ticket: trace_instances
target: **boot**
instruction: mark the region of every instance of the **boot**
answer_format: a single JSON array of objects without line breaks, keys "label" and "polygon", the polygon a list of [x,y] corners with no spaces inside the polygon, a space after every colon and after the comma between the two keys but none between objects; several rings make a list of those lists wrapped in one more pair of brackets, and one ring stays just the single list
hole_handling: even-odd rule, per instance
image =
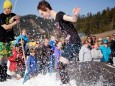
[{"label": "boot", "polygon": [[8,79],[12,79],[12,75],[11,77],[8,73],[6,78]]},{"label": "boot", "polygon": [[0,67],[0,82],[6,81],[6,74],[4,70],[4,68],[1,64]]}]

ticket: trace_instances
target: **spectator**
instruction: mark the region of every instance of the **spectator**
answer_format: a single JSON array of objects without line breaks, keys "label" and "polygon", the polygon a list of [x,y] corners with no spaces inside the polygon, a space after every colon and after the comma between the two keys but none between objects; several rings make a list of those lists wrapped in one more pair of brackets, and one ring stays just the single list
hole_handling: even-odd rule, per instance
[{"label": "spectator", "polygon": [[28,74],[30,78],[33,77],[35,77],[36,76],[38,72],[37,67],[37,58],[35,56],[35,51],[32,47],[30,50],[30,55],[28,56],[27,63],[27,68]]},{"label": "spectator", "polygon": [[110,44],[111,52],[113,53],[111,53],[113,60],[112,59],[113,63],[113,66],[115,66],[115,33],[112,34],[111,46]]},{"label": "spectator", "polygon": [[57,67],[57,63],[59,62],[59,58],[60,58],[62,52],[61,48],[62,46],[62,42],[58,42],[56,47],[55,48],[54,52],[55,64],[55,70]]},{"label": "spectator", "polygon": [[102,38],[98,38],[97,41],[99,45],[99,48],[102,44]]},{"label": "spectator", "polygon": [[90,42],[87,40],[85,40],[79,52],[79,61],[81,62],[92,61],[91,50],[89,48]]},{"label": "spectator", "polygon": [[108,44],[108,41],[105,37],[102,41],[103,44],[100,46],[100,49],[103,55],[102,59],[101,57],[101,62],[105,62],[108,63],[109,61],[110,56],[111,52],[111,51],[110,47],[106,44]]},{"label": "spectator", "polygon": [[93,61],[97,61],[100,62],[100,60],[102,57],[103,56],[101,50],[99,50],[99,45],[100,44],[96,43],[95,42],[94,47],[91,51],[91,53]]},{"label": "spectator", "polygon": [[[19,35],[16,39],[16,44],[20,44],[19,43],[21,44],[22,43],[24,47],[25,54],[27,55],[27,54],[29,50],[28,45],[27,45],[29,41],[29,38],[28,38],[26,29],[23,29],[21,34],[23,35]],[[21,38],[22,36],[22,40],[21,42]]]},{"label": "spectator", "polygon": [[108,41],[108,46],[112,45],[111,44],[111,37],[110,36],[106,36],[106,38]]},{"label": "spectator", "polygon": [[94,45],[95,44],[97,39],[96,40],[96,36],[92,36],[92,45]]},{"label": "spectator", "polygon": [[21,79],[19,78],[23,77],[24,69],[23,63],[24,65],[23,53],[21,49],[21,46],[18,44],[16,44],[14,49],[12,51],[13,55],[8,58],[10,59],[7,59],[11,62],[10,63],[9,69],[12,74],[11,75],[15,77],[17,79]]},{"label": "spectator", "polygon": [[56,50],[55,49],[56,43],[56,38],[53,36],[51,36],[51,38],[49,42],[49,44],[51,47],[52,51]]}]

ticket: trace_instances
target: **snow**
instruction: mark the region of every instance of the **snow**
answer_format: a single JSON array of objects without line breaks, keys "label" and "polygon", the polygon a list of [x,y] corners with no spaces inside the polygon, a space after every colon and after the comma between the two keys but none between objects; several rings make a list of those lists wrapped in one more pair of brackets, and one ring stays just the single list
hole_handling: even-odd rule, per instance
[{"label": "snow", "polygon": [[[31,80],[26,81],[23,85],[23,78],[19,80],[13,79],[8,79],[8,80],[4,82],[0,82],[0,86],[62,86],[60,79],[56,79],[56,73],[52,73],[50,76],[50,73],[48,73],[45,75],[39,74],[39,75],[35,77],[30,79]],[[106,83],[106,85],[104,85],[101,81],[100,79],[96,84],[87,85],[86,83],[82,83],[79,85],[77,86],[110,86],[114,86],[112,83],[111,85]],[[71,86],[76,86],[78,85],[74,84],[77,82],[75,80],[71,80],[71,82],[70,80]]]},{"label": "snow", "polygon": [[[23,78],[19,80],[13,79],[15,78],[11,79],[6,79],[8,80],[4,82],[0,82],[0,86],[62,86],[61,82],[59,78],[59,76],[57,76],[57,75],[54,71],[50,76],[50,73],[45,74],[47,75],[39,74],[35,77],[30,79],[31,80],[26,81],[23,85]],[[99,82],[98,80],[94,85],[93,81],[91,85],[87,84],[84,82],[85,83],[81,83],[79,84],[80,83],[78,81],[72,80],[70,81],[71,85],[72,86],[115,86],[115,84],[111,84],[105,83],[105,84],[101,81],[103,81],[103,76],[100,76]],[[77,83],[78,83],[79,85],[74,84]]]},{"label": "snow", "polygon": [[46,75],[39,74],[39,75],[33,78],[32,78],[23,84],[23,77],[21,80],[9,79],[8,80],[4,82],[0,82],[0,86],[60,86],[61,82],[60,80],[57,80],[55,76],[57,75],[54,73],[51,74],[51,76],[48,72]]}]

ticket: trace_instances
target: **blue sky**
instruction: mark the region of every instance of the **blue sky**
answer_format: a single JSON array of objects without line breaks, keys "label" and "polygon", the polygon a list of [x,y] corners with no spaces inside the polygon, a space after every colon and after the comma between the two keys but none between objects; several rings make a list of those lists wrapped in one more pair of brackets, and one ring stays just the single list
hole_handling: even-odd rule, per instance
[{"label": "blue sky", "polygon": [[[113,8],[111,7],[115,7],[115,0],[47,0],[51,5],[54,10],[57,11],[64,11],[66,14],[71,15],[72,15],[72,10],[74,7],[78,7],[82,9],[81,10],[80,15],[85,15],[89,12],[90,12],[94,14],[100,11],[102,11],[102,10],[107,8],[108,7]],[[12,2],[13,6],[13,8],[16,1],[17,1],[17,3],[15,9],[15,10],[13,9],[15,13],[19,15],[23,15],[34,14],[38,16],[39,16],[39,14],[37,10],[37,8],[38,2],[41,0],[9,0]],[[4,0],[0,0],[0,7],[1,5],[0,9],[0,13],[3,12],[3,4]]]}]

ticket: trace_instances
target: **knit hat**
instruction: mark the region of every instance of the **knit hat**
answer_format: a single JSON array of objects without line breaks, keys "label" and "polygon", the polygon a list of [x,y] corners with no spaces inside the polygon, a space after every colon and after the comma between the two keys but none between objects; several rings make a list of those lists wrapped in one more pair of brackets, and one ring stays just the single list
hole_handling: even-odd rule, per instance
[{"label": "knit hat", "polygon": [[9,0],[5,0],[4,4],[3,5],[3,9],[9,8],[12,9],[12,4]]},{"label": "knit hat", "polygon": [[105,37],[102,41],[103,45],[105,42],[107,45],[108,41]]}]

